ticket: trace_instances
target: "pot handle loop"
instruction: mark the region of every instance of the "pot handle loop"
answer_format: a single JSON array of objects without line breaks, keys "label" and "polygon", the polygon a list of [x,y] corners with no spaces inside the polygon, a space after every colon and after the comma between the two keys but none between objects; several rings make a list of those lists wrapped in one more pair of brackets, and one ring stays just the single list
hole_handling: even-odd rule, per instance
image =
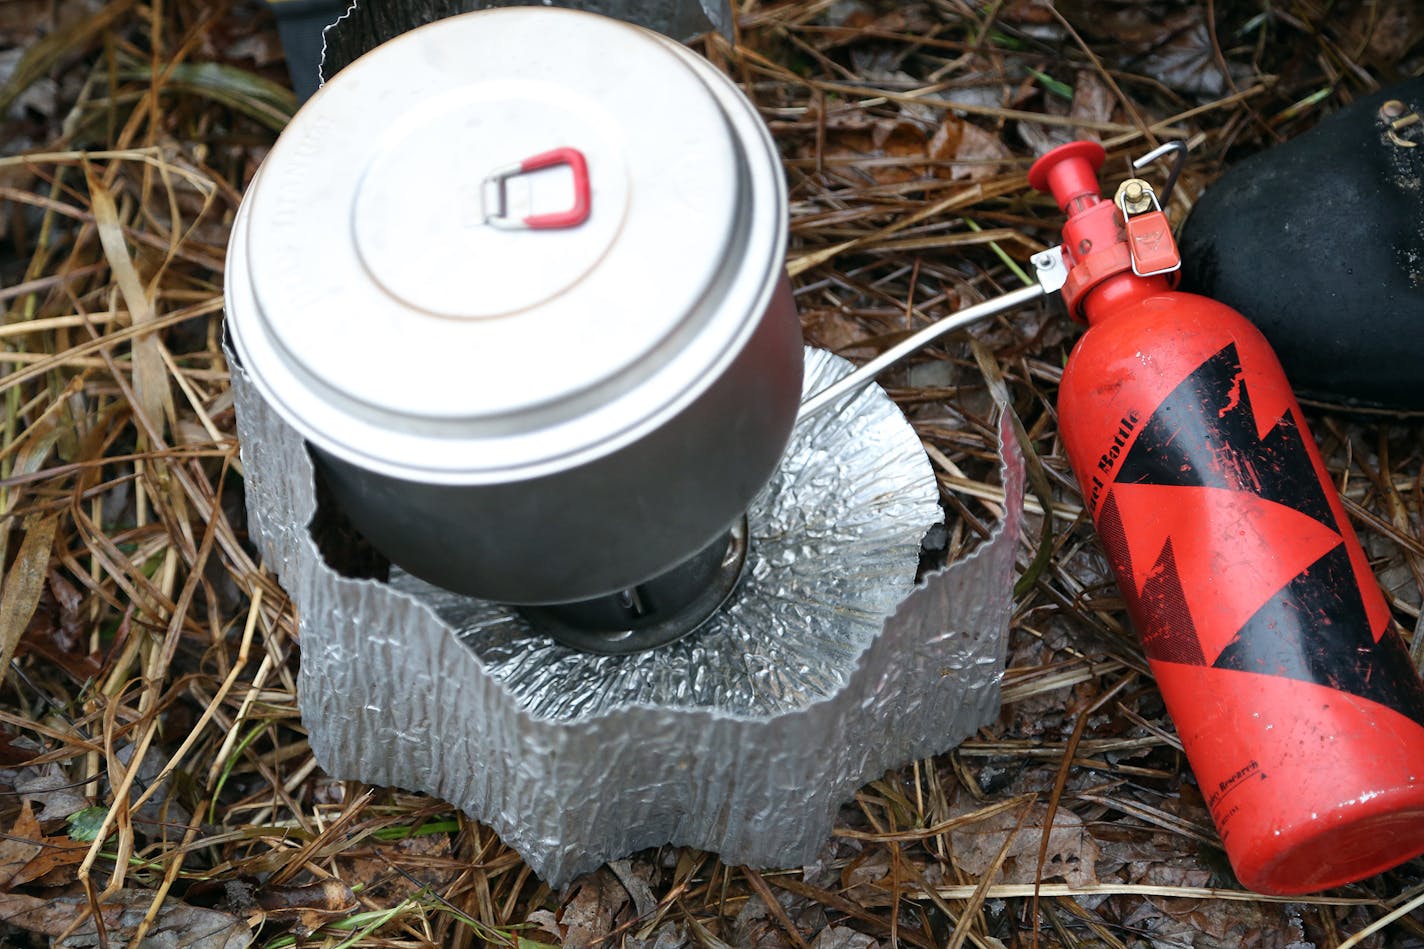
[{"label": "pot handle loop", "polygon": [[[567,229],[579,226],[587,220],[591,211],[591,190],[586,159],[581,151],[570,147],[561,147],[532,156],[521,161],[497,168],[485,177],[482,188],[483,208],[483,223],[503,229],[518,230]],[[565,210],[514,218],[507,215],[506,183],[510,178],[559,165],[567,165],[572,173],[574,192],[573,204]]]}]

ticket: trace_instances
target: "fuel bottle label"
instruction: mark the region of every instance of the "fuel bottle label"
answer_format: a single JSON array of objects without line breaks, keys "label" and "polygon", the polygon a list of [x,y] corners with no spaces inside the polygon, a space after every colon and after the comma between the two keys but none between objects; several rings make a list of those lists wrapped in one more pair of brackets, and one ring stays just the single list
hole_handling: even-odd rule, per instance
[{"label": "fuel bottle label", "polygon": [[1147,655],[1153,662],[1239,671],[1312,683],[1377,702],[1424,726],[1424,693],[1363,553],[1321,468],[1292,400],[1276,405],[1268,396],[1258,405],[1234,341],[1204,360],[1144,418],[1142,410],[1127,411],[1099,458],[1089,489],[1091,508]]},{"label": "fuel bottle label", "polygon": [[1218,826],[1223,843],[1230,839],[1232,818],[1239,812],[1241,805],[1231,797],[1236,792],[1248,787],[1252,782],[1265,781],[1270,777],[1254,757],[1253,758],[1239,768],[1217,781],[1214,786],[1202,788],[1207,794],[1207,804]]}]

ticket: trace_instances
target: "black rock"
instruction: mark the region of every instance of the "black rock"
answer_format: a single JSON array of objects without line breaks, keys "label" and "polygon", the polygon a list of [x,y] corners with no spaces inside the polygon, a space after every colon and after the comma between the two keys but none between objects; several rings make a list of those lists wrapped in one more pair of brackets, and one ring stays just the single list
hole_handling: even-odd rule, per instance
[{"label": "black rock", "polygon": [[1275,348],[1296,391],[1303,397],[1355,407],[1424,411],[1424,80],[1422,76],[1362,99],[1297,138],[1249,158],[1231,169],[1197,203],[1182,230],[1183,289],[1204,294],[1236,308],[1261,329]]}]

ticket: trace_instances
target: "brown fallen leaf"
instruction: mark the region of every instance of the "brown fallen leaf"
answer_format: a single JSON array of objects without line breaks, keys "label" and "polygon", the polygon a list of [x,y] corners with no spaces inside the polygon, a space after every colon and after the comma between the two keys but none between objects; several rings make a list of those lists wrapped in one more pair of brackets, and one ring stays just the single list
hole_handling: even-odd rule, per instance
[{"label": "brown fallen leaf", "polygon": [[600,944],[614,928],[616,916],[630,901],[627,891],[607,869],[600,869],[575,881],[568,890],[568,899],[559,911],[558,922],[564,937],[563,945],[572,949],[582,949]]},{"label": "brown fallen leaf", "polygon": [[[869,147],[862,142],[863,136],[845,136],[845,145],[863,155],[893,159],[918,159],[926,156],[927,142],[925,131],[915,123],[898,119],[877,123],[871,130]],[[870,174],[880,183],[891,183],[916,179],[925,173],[925,167],[907,164],[897,164],[873,167]]]},{"label": "brown fallen leaf", "polygon": [[1227,79],[1218,63],[1203,9],[1194,9],[1170,18],[1162,24],[1165,37],[1135,65],[1145,74],[1153,76],[1166,86],[1178,92],[1216,97],[1225,94],[1228,88]]},{"label": "brown fallen leaf", "polygon": [[743,905],[733,921],[728,943],[741,949],[782,949],[788,945],[785,935],[762,896],[754,894]]},{"label": "brown fallen leaf", "polygon": [[889,853],[876,851],[852,862],[842,873],[840,878],[842,888],[847,891],[865,887],[871,887],[883,880],[891,873],[893,863]]},{"label": "brown fallen leaf", "polygon": [[25,520],[25,534],[15,559],[0,589],[0,677],[7,670],[21,636],[35,613],[44,590],[44,584],[57,526],[57,516],[33,516]]},{"label": "brown fallen leaf", "polygon": [[829,926],[818,933],[810,949],[879,949],[880,943],[870,936],[845,926]]},{"label": "brown fallen leaf", "polygon": [[[33,654],[52,662],[80,683],[97,676],[101,670],[103,657],[89,652],[90,631],[82,605],[83,597],[58,569],[49,569],[13,653],[16,658]],[[47,554],[35,551],[27,555],[35,570],[46,570],[48,562]],[[41,535],[36,543],[44,540]]]},{"label": "brown fallen leaf", "polygon": [[[45,837],[29,800],[24,800],[20,813],[10,831],[0,841],[0,890],[7,890],[36,881],[42,881],[45,876],[60,868],[81,863],[91,844],[66,837]],[[59,882],[66,883],[72,881],[72,873]]]},{"label": "brown fallen leaf", "polygon": [[0,785],[5,785],[12,789],[22,801],[29,802],[41,808],[40,819],[44,821],[64,819],[94,803],[83,795],[82,783],[78,784],[55,762],[51,761],[40,765],[28,765],[18,768],[0,768]]},{"label": "brown fallen leaf", "polygon": [[561,940],[561,930],[553,912],[547,909],[538,909],[528,914],[525,921],[529,928],[522,933],[524,938],[535,941]]},{"label": "brown fallen leaf", "polygon": [[1162,3],[1127,0],[1120,2],[1104,2],[1100,0],[1059,0],[1053,5],[1085,37],[1109,40],[1135,54],[1143,54],[1164,42],[1180,25],[1181,15],[1169,13],[1167,5]]},{"label": "brown fallen leaf", "polygon": [[368,846],[347,851],[336,858],[341,878],[361,891],[368,900],[376,893],[383,899],[398,901],[412,896],[425,886],[440,893],[450,885],[458,871],[452,861],[451,837],[447,834],[431,834],[410,837],[396,841],[367,841]]},{"label": "brown fallen leaf", "polygon": [[1191,946],[1195,949],[1274,949],[1278,947],[1309,945],[1300,914],[1272,912],[1269,907],[1249,904],[1230,906],[1223,901],[1149,898],[1123,906],[1120,925],[1131,931],[1151,932],[1154,945]]},{"label": "brown fallen leaf", "polygon": [[74,55],[75,51],[84,49],[101,37],[122,17],[133,4],[132,0],[112,0],[85,17],[68,21],[41,37],[27,44],[23,55],[0,87],[0,114],[5,113],[13,102],[33,84],[48,74],[63,58]]},{"label": "brown fallen leaf", "polygon": [[[244,949],[252,943],[255,935],[244,921],[227,913],[191,906],[175,900],[166,900],[139,949]],[[84,894],[67,895],[48,900],[20,894],[0,894],[0,921],[29,932],[56,937],[70,930],[78,917],[88,914],[88,901]],[[109,945],[123,945],[131,939],[153,902],[155,893],[149,890],[120,889],[107,900],[101,909]],[[101,945],[93,918],[86,918],[57,946],[63,949],[80,949]]]},{"label": "brown fallen leaf", "polygon": [[925,33],[934,26],[934,20],[925,16],[925,11],[912,4],[906,4],[887,12],[875,9],[865,4],[835,4],[827,14],[828,24],[845,29],[844,40],[851,40],[864,31],[890,33]]},{"label": "brown fallen leaf", "polygon": [[0,727],[0,768],[9,768],[29,762],[40,754],[39,750],[21,743],[21,737],[18,733]]},{"label": "brown fallen leaf", "polygon": [[[1084,885],[1098,882],[1096,863],[1099,857],[1099,846],[1076,814],[1061,808],[1055,812],[1042,874],[1044,881],[1057,877],[1072,885]],[[964,871],[979,876],[991,868],[1005,840],[1014,828],[1017,818],[1014,811],[1002,811],[953,832],[953,860]],[[1031,883],[1035,881],[1038,854],[1047,810],[1045,805],[1036,805],[1021,833],[1017,834],[1010,845],[999,883]]]},{"label": "brown fallen leaf", "polygon": [[[1113,92],[1096,72],[1089,70],[1079,70],[1075,77],[1070,114],[1073,118],[1086,123],[1103,123],[1111,120],[1116,103]],[[1089,129],[1079,127],[1075,131],[1078,138],[1101,141],[1102,135]]]},{"label": "brown fallen leaf", "polygon": [[936,168],[936,176],[954,179],[979,180],[997,175],[1001,170],[1001,162],[1013,157],[1000,138],[990,134],[976,125],[951,113],[946,115],[926,147],[927,157],[936,161],[957,163],[945,168]]},{"label": "brown fallen leaf", "polygon": [[20,45],[38,40],[42,34],[43,18],[50,13],[51,8],[47,0],[14,0],[0,5],[0,42],[7,46]]},{"label": "brown fallen leaf", "polygon": [[34,615],[33,620],[25,630],[18,644],[17,655],[36,655],[55,665],[73,678],[76,682],[81,683],[98,676],[103,666],[102,656],[82,649],[72,651],[66,648],[51,618],[43,608]]},{"label": "brown fallen leaf", "polygon": [[867,332],[857,321],[838,310],[827,308],[807,308],[801,315],[806,338],[811,344],[836,353],[853,348],[864,342]]},{"label": "brown fallen leaf", "polygon": [[13,879],[42,849],[40,839],[43,835],[31,805],[26,800],[12,828],[0,841],[0,889],[9,889]]},{"label": "brown fallen leaf", "polygon": [[1056,22],[1049,7],[1047,0],[1012,0],[1001,9],[1000,18],[1006,22],[1028,25],[1041,26],[1047,26]]},{"label": "brown fallen leaf", "polygon": [[66,886],[74,881],[75,875],[74,867],[83,862],[90,847],[90,843],[63,837],[46,837],[38,854],[16,873],[10,882],[10,886],[16,887],[31,884],[42,887]]},{"label": "brown fallen leaf", "polygon": [[[927,136],[923,128],[917,123],[898,116],[887,117],[869,114],[862,110],[829,109],[825,121],[825,140],[820,152],[821,159],[854,160],[858,162],[865,159],[901,159],[894,162],[870,163],[858,169],[857,173],[866,175],[881,184],[899,183],[925,177],[927,170],[925,166],[910,160],[923,160],[926,156]],[[801,157],[811,157],[815,154],[807,148]]]},{"label": "brown fallen leaf", "polygon": [[1379,66],[1396,64],[1424,39],[1424,11],[1416,0],[1394,0],[1369,7],[1362,7],[1356,14],[1351,33],[1368,35],[1367,53],[1371,64]]},{"label": "brown fallen leaf", "polygon": [[65,649],[72,652],[77,651],[88,638],[90,631],[87,615],[83,611],[84,597],[63,575],[60,570],[54,569],[48,575],[48,586],[57,606],[59,623],[58,634]]}]

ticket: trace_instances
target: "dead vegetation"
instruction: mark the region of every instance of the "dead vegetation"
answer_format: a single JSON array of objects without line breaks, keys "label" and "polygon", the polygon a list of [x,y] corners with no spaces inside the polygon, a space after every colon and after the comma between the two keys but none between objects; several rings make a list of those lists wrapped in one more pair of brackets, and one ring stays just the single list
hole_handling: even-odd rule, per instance
[{"label": "dead vegetation", "polygon": [[[856,796],[815,866],[757,873],[687,849],[640,853],[551,893],[492,834],[436,800],[329,780],[311,758],[296,706],[297,635],[292,606],[247,546],[241,477],[220,343],[224,243],[242,190],[292,107],[271,22],[254,2],[12,0],[0,5],[0,401],[0,669],[0,941],[13,945],[294,946],[711,946],[858,949],[873,946],[1399,946],[1424,944],[1424,865],[1418,862],[1322,897],[1284,901],[1244,893],[1234,879],[1087,525],[1055,428],[1054,388],[1076,330],[1054,305],[1020,312],[928,352],[884,382],[913,420],[941,476],[950,557],[970,547],[995,516],[992,403],[981,364],[1004,379],[1052,486],[1050,525],[1036,497],[1021,561],[1047,543],[1053,556],[1021,586],[1000,721],[953,752],[886,775]],[[744,0],[736,48],[712,37],[698,48],[745,86],[781,142],[793,199],[793,276],[809,341],[863,359],[949,311],[1018,286],[1028,254],[1056,241],[1057,210],[1025,187],[1027,163],[1046,146],[1087,134],[1110,148],[1110,169],[1170,137],[1189,140],[1194,156],[1170,210],[1177,220],[1224,165],[1302,130],[1358,95],[1424,69],[1424,16],[1410,0],[1229,3],[853,2]],[[1424,585],[1424,445],[1417,422],[1317,413],[1312,423],[1400,622],[1416,631]]]}]

